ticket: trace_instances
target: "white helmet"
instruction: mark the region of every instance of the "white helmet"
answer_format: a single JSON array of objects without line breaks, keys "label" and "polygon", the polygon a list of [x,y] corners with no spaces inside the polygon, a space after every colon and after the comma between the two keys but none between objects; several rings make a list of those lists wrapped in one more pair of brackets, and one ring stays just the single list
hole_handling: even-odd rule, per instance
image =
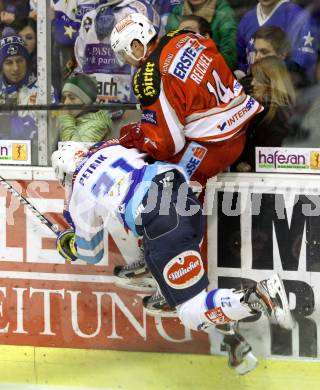
[{"label": "white helmet", "polygon": [[52,165],[57,179],[63,187],[64,185],[65,187],[67,175],[71,176],[75,171],[77,167],[88,152],[88,148],[85,147],[83,143],[74,141],[70,141],[65,143],[62,147],[54,152],[51,157]]},{"label": "white helmet", "polygon": [[[151,40],[157,33],[151,21],[149,21],[147,17],[140,13],[132,13],[127,16],[116,24],[111,33],[111,46],[119,63],[122,65],[125,63],[124,54],[126,54],[130,57],[135,60],[140,60],[146,55],[147,49],[147,45]],[[133,54],[131,47],[132,40],[139,40],[144,48],[144,55],[140,58],[136,58]]]}]

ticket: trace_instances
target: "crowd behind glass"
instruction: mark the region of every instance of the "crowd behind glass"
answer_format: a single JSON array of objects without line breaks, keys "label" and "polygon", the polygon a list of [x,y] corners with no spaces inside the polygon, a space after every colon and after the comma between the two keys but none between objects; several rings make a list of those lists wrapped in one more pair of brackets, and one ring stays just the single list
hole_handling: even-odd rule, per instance
[{"label": "crowd behind glass", "polygon": [[[264,112],[256,116],[249,125],[247,146],[239,161],[230,170],[241,172],[255,171],[255,146],[320,147],[320,130],[318,124],[320,117],[320,72],[319,51],[320,29],[320,0],[242,0],[155,0],[151,1],[105,0],[51,0],[50,8],[52,65],[51,70],[52,81],[51,100],[52,105],[86,105],[110,103],[137,103],[130,84],[135,70],[129,65],[119,66],[110,45],[110,33],[116,22],[131,12],[142,12],[152,21],[159,35],[178,28],[194,31],[214,40],[225,60],[248,93],[265,106]],[[0,0],[0,102],[6,105],[37,105],[38,92],[37,73],[37,0]],[[49,132],[55,141],[51,147],[55,148],[58,141],[75,141],[96,142],[116,135],[120,125],[140,116],[137,112],[130,112],[119,109],[110,111],[94,107],[90,110],[66,110],[58,109],[49,113]],[[27,110],[0,111],[0,140],[27,139],[36,141],[38,136],[37,111]]]}]

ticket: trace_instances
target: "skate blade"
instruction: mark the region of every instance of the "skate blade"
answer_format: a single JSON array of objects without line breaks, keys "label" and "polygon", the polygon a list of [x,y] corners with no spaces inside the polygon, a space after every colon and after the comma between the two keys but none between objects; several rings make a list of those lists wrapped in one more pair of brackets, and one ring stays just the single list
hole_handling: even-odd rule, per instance
[{"label": "skate blade", "polygon": [[145,312],[150,316],[155,317],[175,318],[179,317],[178,316],[178,314],[176,310],[171,310],[173,311],[167,310],[156,309],[152,310],[144,307]]},{"label": "skate blade", "polygon": [[150,293],[154,293],[157,289],[157,285],[155,279],[146,277],[147,278],[121,278],[114,276],[114,283],[117,287],[124,288],[130,290],[144,292]]},{"label": "skate blade", "polygon": [[274,294],[274,297],[277,293],[279,295],[282,302],[283,307],[275,310],[275,319],[279,326],[285,329],[290,330],[294,327],[294,323],[289,306],[289,304],[285,289],[281,277],[276,273],[271,279],[270,277],[270,282],[272,282],[272,286]]},{"label": "skate blade", "polygon": [[242,363],[237,366],[233,367],[232,368],[240,375],[244,375],[248,373],[256,368],[258,364],[258,361],[252,352],[248,352],[243,359]]}]

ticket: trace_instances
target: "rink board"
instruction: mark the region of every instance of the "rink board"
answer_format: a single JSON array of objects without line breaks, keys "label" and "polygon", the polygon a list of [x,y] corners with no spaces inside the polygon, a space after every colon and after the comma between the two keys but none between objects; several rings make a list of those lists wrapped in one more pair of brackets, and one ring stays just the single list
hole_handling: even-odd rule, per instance
[{"label": "rink board", "polygon": [[[110,232],[105,238],[106,255],[99,265],[85,265],[81,260],[67,265],[55,249],[55,235],[3,188],[0,188],[0,221],[2,233],[0,239],[0,344],[79,348],[96,348],[122,350],[209,353],[210,347],[207,335],[186,330],[177,319],[162,319],[146,316],[141,303],[144,294],[116,288],[113,282],[112,271],[115,265],[133,261],[136,254],[136,239],[122,228],[120,222],[115,219]],[[63,192],[56,181],[21,181],[11,182],[36,208],[62,228],[66,226],[61,216],[64,203]]]},{"label": "rink board", "polygon": [[[84,265],[80,260],[73,264],[65,264],[55,250],[55,235],[41,223],[2,187],[0,193],[0,223],[1,227],[0,246],[0,336],[2,345],[116,350],[125,351],[190,353],[195,354],[226,354],[221,349],[221,338],[215,334],[207,335],[186,330],[177,319],[157,319],[147,316],[140,305],[144,293],[131,292],[115,287],[112,277],[112,270],[115,265],[132,261],[134,257],[135,238],[115,220],[105,238],[106,255],[99,265]],[[265,319],[257,317],[240,325],[242,332],[252,344],[254,352],[259,356],[269,358],[318,360],[319,340],[318,336],[320,268],[320,220],[318,188],[320,183],[316,176],[296,175],[232,175],[228,174],[208,183],[206,202],[208,244],[204,255],[208,260],[211,287],[240,287],[279,272],[289,293],[290,305],[297,324],[292,332],[282,331],[275,327],[270,327]],[[52,180],[52,172],[44,170],[32,171],[24,170],[20,175],[6,174],[19,179],[11,182],[34,205],[62,228],[64,224],[61,214],[64,202],[63,193],[56,182]]]}]

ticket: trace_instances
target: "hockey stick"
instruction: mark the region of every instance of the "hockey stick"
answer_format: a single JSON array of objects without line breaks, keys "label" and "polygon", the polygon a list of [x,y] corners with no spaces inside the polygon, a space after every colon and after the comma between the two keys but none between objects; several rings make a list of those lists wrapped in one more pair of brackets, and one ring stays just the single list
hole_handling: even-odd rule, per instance
[{"label": "hockey stick", "polygon": [[10,192],[23,204],[27,206],[30,211],[44,224],[56,235],[58,236],[60,232],[58,226],[54,224],[43,215],[23,196],[11,185],[1,176],[0,177],[0,181],[7,189]]}]

